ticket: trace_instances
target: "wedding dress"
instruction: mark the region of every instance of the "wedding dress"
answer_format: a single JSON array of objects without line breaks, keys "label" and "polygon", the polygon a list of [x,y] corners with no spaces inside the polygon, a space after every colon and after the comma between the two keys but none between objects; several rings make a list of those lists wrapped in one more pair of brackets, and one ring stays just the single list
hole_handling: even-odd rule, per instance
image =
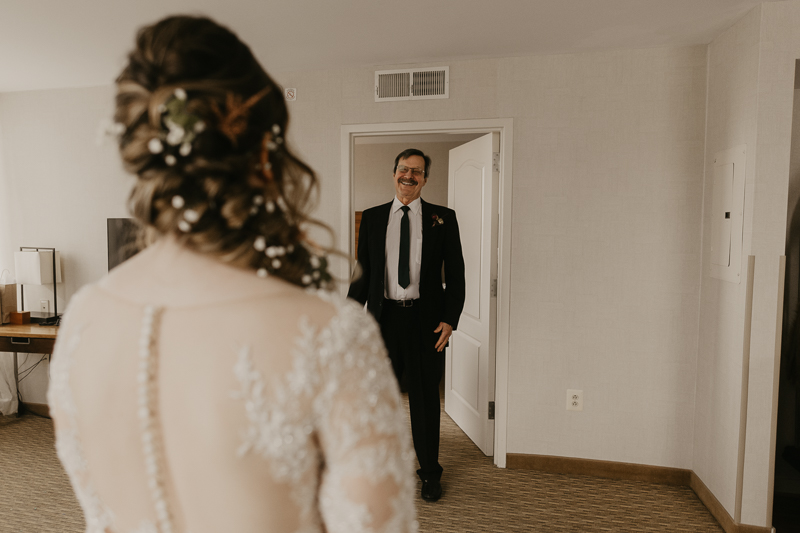
[{"label": "wedding dress", "polygon": [[413,454],[397,387],[375,323],[358,305],[334,295],[303,290],[275,278],[263,278],[185,249],[167,237],[118,267],[103,280],[80,290],[70,303],[53,356],[48,400],[56,428],[56,448],[84,512],[87,533],[252,532],[406,532],[415,530]]}]

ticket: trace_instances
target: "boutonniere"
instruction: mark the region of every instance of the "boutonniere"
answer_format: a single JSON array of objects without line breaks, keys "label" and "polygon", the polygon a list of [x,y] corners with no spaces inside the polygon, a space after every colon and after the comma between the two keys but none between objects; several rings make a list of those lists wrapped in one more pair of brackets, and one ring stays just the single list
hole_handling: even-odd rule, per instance
[{"label": "boutonniere", "polygon": [[432,216],[433,224],[432,228],[433,227],[437,227],[435,226],[440,225],[444,224],[444,220],[434,213]]}]

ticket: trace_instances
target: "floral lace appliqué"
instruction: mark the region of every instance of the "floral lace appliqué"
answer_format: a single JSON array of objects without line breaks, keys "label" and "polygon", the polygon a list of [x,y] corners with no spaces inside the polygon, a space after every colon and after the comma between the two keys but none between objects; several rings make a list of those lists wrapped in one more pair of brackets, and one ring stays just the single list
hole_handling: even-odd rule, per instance
[{"label": "floral lace appliqu\u00e9", "polygon": [[[254,365],[250,347],[241,348],[234,371],[242,387],[235,395],[244,401],[249,424],[244,434],[240,453],[255,452],[271,462],[274,479],[292,483],[294,499],[307,520],[318,504],[328,532],[406,532],[415,530],[413,459],[406,421],[401,411],[398,390],[376,324],[360,307],[328,293],[319,291],[320,298],[336,306],[336,314],[325,327],[317,329],[305,317],[300,320],[291,369],[287,374],[268,383]],[[373,520],[368,505],[347,493],[347,480],[360,477],[387,482],[395,488],[390,500],[391,517],[378,528],[371,527]],[[321,476],[306,476],[312,468],[316,471],[322,467]]]},{"label": "floral lace appliqu\u00e9", "polygon": [[[319,516],[314,512],[315,494],[317,489],[316,478],[309,484],[300,482],[311,470],[319,468],[319,457],[310,441],[314,428],[308,412],[298,405],[298,400],[310,393],[313,385],[309,382],[319,373],[308,368],[306,358],[294,357],[293,367],[284,380],[275,382],[268,398],[266,384],[262,375],[254,366],[249,346],[240,349],[234,371],[240,383],[241,390],[233,393],[234,398],[243,399],[249,424],[243,436],[243,442],[237,451],[240,456],[252,451],[270,460],[274,478],[278,481],[288,482],[292,485],[291,495],[299,508],[301,523],[307,524],[308,533],[319,531]],[[301,329],[307,333],[297,340],[298,347],[302,347],[311,331],[306,322],[302,322]]]}]

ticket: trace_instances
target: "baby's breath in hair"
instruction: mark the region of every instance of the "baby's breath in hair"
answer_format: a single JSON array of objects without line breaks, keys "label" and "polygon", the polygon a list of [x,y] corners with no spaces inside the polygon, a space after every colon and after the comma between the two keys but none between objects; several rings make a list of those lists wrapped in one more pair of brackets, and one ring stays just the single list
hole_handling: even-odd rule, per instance
[{"label": "baby's breath in hair", "polygon": [[331,230],[308,216],[318,185],[314,172],[292,153],[284,138],[289,116],[280,89],[263,70],[250,51],[232,32],[203,17],[170,17],[140,30],[128,63],[118,79],[115,120],[118,125],[120,151],[125,168],[139,177],[128,200],[131,213],[152,233],[175,236],[184,245],[234,265],[251,269],[257,276],[274,275],[301,286],[326,286],[331,283],[325,249],[306,241],[304,227],[314,224]]}]

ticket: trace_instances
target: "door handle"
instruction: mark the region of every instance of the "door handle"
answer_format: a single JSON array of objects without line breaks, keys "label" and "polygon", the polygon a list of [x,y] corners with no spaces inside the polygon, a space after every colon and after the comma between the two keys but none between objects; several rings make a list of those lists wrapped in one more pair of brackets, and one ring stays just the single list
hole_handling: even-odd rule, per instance
[{"label": "door handle", "polygon": [[31,344],[31,340],[30,338],[18,337],[10,337],[10,342],[11,344],[22,345],[29,345]]}]

